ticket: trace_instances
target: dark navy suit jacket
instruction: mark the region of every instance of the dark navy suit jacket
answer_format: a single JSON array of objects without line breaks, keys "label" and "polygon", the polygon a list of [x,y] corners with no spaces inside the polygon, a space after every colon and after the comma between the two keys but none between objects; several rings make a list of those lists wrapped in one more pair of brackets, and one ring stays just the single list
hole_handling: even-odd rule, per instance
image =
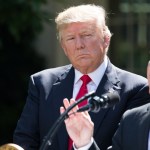
[{"label": "dark navy suit jacket", "polygon": [[[59,68],[48,69],[35,74],[31,76],[26,104],[17,125],[16,129],[14,133],[14,143],[15,143],[21,146],[26,150],[34,149],[34,150],[38,149],[42,143],[43,139],[47,134],[50,129],[53,125],[55,121],[59,118],[60,112],[59,108],[63,105],[63,99],[68,97],[68,99],[72,98],[74,78],[74,69],[71,64],[66,66],[58,67]],[[143,77],[127,72],[118,68],[112,65],[109,60],[107,68],[103,77],[96,91],[96,95],[100,96],[110,90],[116,90],[119,94],[121,99],[119,103],[113,108],[106,109],[102,109],[97,113],[90,113],[91,118],[94,123],[94,138],[101,150],[105,150],[112,142],[112,138],[117,128],[121,118],[124,112],[129,109],[142,105],[149,102],[150,98],[148,91],[147,80]],[[57,133],[54,139],[52,144],[49,148],[49,150],[67,150],[68,137],[64,123]]]},{"label": "dark navy suit jacket", "polygon": [[120,124],[119,128],[115,134],[113,138],[113,144],[111,149],[109,150],[148,150],[148,141],[150,129],[150,103],[136,108],[129,110],[124,114]]}]

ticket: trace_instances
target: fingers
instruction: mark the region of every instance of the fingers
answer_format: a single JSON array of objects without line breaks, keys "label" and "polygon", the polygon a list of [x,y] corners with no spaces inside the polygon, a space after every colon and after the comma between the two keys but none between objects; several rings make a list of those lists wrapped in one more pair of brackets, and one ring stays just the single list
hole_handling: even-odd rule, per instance
[{"label": "fingers", "polygon": [[[60,108],[60,112],[61,114],[69,107],[75,103],[75,100],[73,99],[72,98],[69,103],[69,100],[66,98],[63,100],[64,108],[63,106],[61,107]],[[78,107],[79,106],[75,106],[72,110],[70,110],[69,114],[71,114],[77,111]]]},{"label": "fingers", "polygon": [[89,114],[88,111],[84,111],[86,112],[82,112],[82,118],[87,126],[92,129],[94,127],[94,123],[93,123]]},{"label": "fingers", "polygon": [[[92,122],[89,114],[88,111],[82,112],[81,111],[80,113],[76,111],[80,108],[77,106],[74,107],[69,111],[68,116],[70,118],[74,117],[76,114],[76,117],[83,117],[85,119],[90,121],[91,122]],[[63,100],[64,108],[63,106],[61,107],[60,108],[60,112],[61,114],[65,112],[66,109],[75,103],[75,100],[74,99],[70,99],[70,103],[69,100],[66,98]]]},{"label": "fingers", "polygon": [[65,109],[64,107],[60,107],[60,114],[64,113]]},{"label": "fingers", "polygon": [[[74,112],[75,112],[79,109],[77,104],[72,110]],[[70,105],[73,105],[75,102],[75,100],[73,99],[70,100]]]},{"label": "fingers", "polygon": [[65,107],[61,106],[60,109],[60,113],[62,114],[69,106],[69,102],[67,98],[66,97],[63,101]]},{"label": "fingers", "polygon": [[91,121],[91,118],[88,112],[89,111],[85,111],[84,113],[87,118]]}]

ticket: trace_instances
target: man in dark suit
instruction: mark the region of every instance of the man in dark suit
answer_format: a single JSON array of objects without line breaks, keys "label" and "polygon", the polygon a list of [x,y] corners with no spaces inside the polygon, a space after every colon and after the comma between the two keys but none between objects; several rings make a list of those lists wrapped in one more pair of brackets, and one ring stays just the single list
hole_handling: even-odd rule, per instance
[{"label": "man in dark suit", "polygon": [[[112,147],[111,146],[110,150],[150,150],[150,103],[146,104],[137,108],[132,109],[125,112],[120,123],[120,125],[118,129],[113,138]],[[148,64],[147,71],[147,75],[149,86],[150,87],[150,61]],[[150,88],[149,89],[149,94],[150,92]]]},{"label": "man in dark suit", "polygon": [[[147,81],[145,78],[120,69],[114,66],[109,60],[107,56],[107,52],[110,44],[111,34],[105,22],[106,14],[105,10],[101,6],[89,5],[79,5],[81,6],[72,7],[62,12],[57,16],[56,21],[60,43],[67,57],[69,58],[71,65],[64,66],[56,68],[44,70],[31,76],[26,104],[19,120],[14,135],[14,142],[27,150],[34,149],[39,149],[43,141],[49,130],[60,116],[59,109],[63,104],[63,99],[66,98],[70,99],[75,98],[80,88],[82,83],[81,79],[83,75],[88,75],[90,81],[87,85],[88,92],[92,91],[96,91],[96,95],[100,96],[109,91],[116,91],[120,96],[120,102],[116,105],[115,109],[111,108],[106,110],[100,110],[97,114],[89,113],[94,123],[94,137],[101,150],[105,150],[111,144],[112,138],[117,128],[123,113],[127,110],[144,104],[149,102],[150,96],[147,94],[148,86],[146,85]],[[68,136],[64,123],[56,135],[49,149],[54,150],[68,150]],[[85,143],[81,143],[80,146],[84,145]]]},{"label": "man in dark suit", "polygon": [[149,103],[142,106],[126,111],[124,114],[119,127],[113,138],[112,144],[112,148],[111,146],[110,150],[150,150],[150,103]]},{"label": "man in dark suit", "polygon": [[[150,150],[150,103],[149,103],[139,107],[128,110],[124,113],[122,118],[120,122],[120,125],[113,137],[112,142],[112,146],[109,147],[108,150]],[[81,148],[81,146],[78,146],[78,140],[77,135],[78,136],[80,132],[80,143],[84,142],[85,141],[86,142],[88,138],[91,139],[93,132],[93,127],[94,125],[88,113],[86,112],[84,113],[78,113],[70,118],[65,120],[66,126],[69,134],[72,138],[75,143],[74,144],[77,148]],[[89,146],[85,145],[82,149],[83,150],[99,150],[99,148],[93,139],[92,138],[92,142],[89,142]],[[149,61],[147,68],[147,76],[149,87],[150,87],[150,63]],[[67,108],[70,104],[66,101],[68,100],[64,100],[64,106]],[[78,110],[78,106],[71,111],[75,112]],[[62,113],[64,110],[62,106],[61,111]],[[79,124],[74,124],[78,120]],[[75,103],[72,99],[71,104]],[[149,95],[150,93],[150,88],[149,89]],[[84,131],[83,129],[84,126]],[[86,139],[85,137],[86,134]]]}]

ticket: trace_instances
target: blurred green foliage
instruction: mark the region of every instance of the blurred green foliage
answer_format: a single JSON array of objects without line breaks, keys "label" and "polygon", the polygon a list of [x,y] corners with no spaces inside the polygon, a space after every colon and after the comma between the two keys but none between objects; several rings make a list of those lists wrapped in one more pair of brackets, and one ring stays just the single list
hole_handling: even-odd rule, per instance
[{"label": "blurred green foliage", "polygon": [[1,145],[12,141],[12,135],[18,119],[22,110],[23,105],[24,105],[27,93],[26,94],[28,83],[29,77],[31,74],[44,68],[45,63],[43,58],[36,53],[34,48],[33,43],[37,36],[42,30],[42,23],[47,14],[41,10],[41,5],[47,2],[44,0],[0,0],[0,71],[0,94],[1,92],[0,101],[0,143]]}]

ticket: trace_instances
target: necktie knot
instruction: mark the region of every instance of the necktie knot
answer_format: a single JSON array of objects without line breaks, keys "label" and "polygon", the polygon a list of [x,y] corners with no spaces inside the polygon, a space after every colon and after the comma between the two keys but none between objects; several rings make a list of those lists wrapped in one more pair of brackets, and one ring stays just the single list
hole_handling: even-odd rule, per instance
[{"label": "necktie knot", "polygon": [[[91,79],[88,75],[84,75],[80,78],[83,82],[77,95],[76,100],[80,98],[86,94],[88,93],[87,86],[87,85],[91,80]],[[80,103],[79,105],[80,107],[82,103]]]},{"label": "necktie knot", "polygon": [[87,75],[83,75],[80,79],[82,80],[84,85],[87,85],[91,80],[91,78]]}]

